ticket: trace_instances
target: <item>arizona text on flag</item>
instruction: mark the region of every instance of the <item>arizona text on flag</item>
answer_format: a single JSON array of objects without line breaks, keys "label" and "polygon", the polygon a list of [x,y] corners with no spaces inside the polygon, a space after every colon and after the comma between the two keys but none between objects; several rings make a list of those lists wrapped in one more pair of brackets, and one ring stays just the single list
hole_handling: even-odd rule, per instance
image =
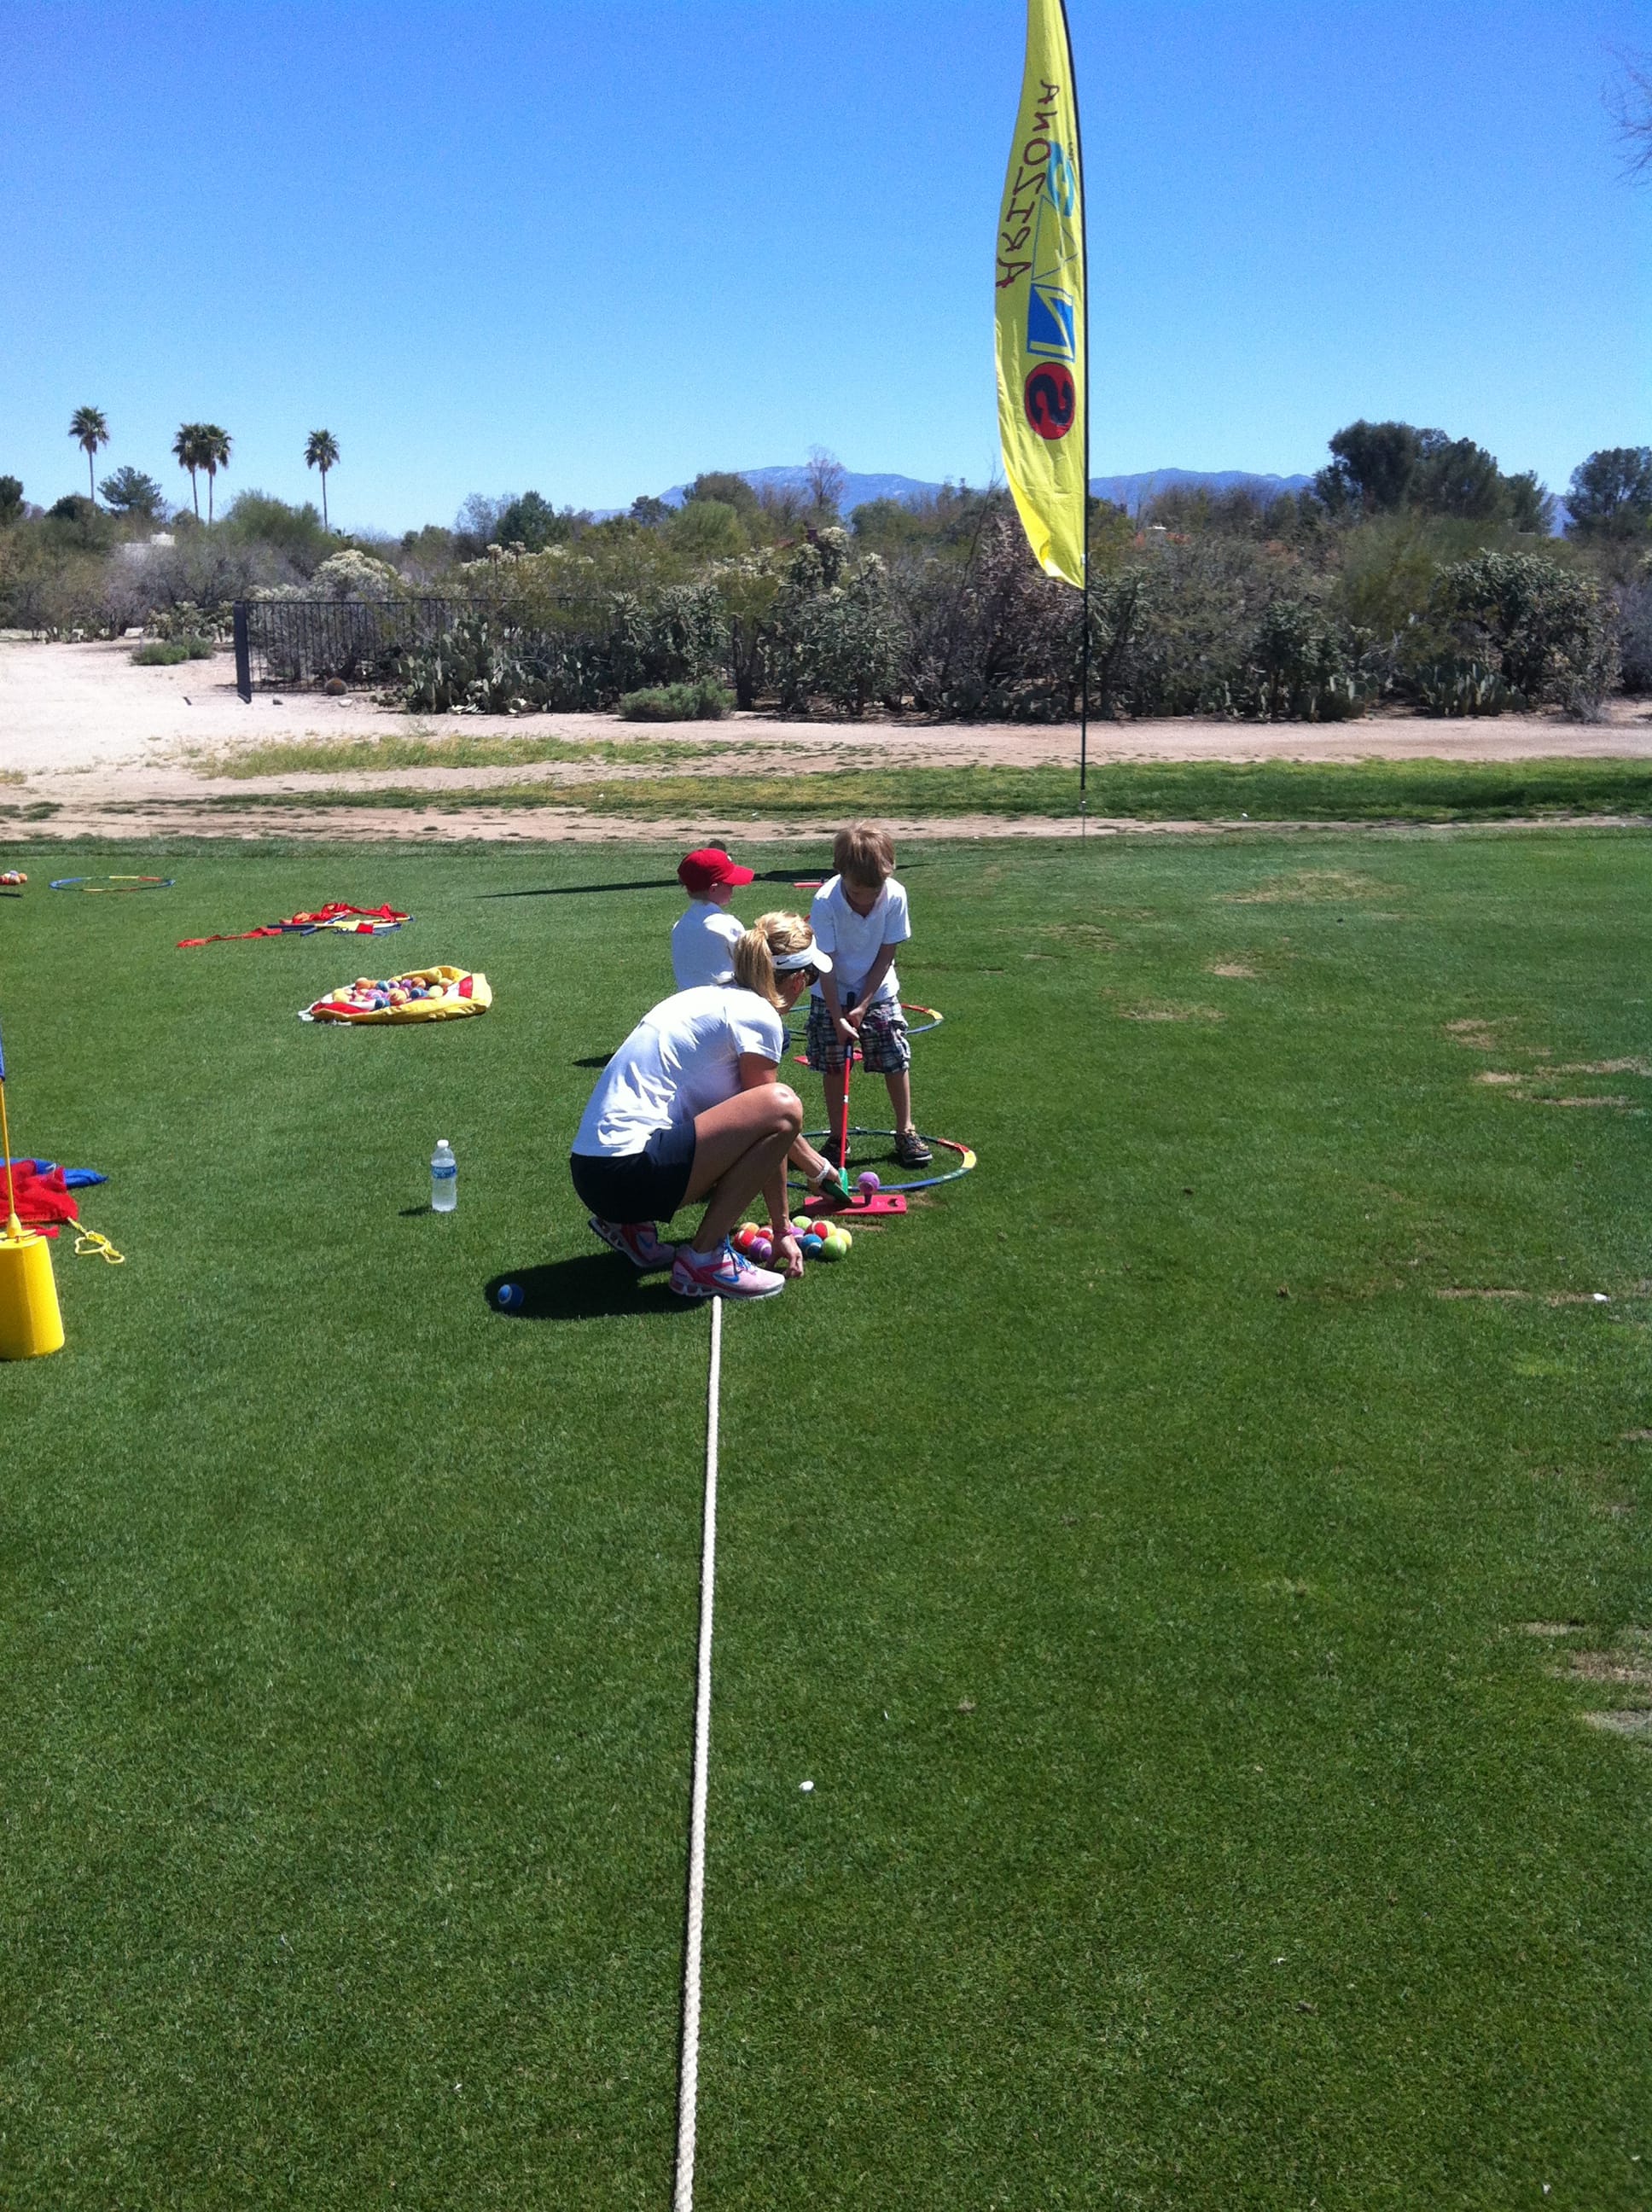
[{"label": "arizona text on flag", "polygon": [[1000,437],[1006,476],[1033,550],[1045,570],[1082,589],[1085,550],[1087,452],[1084,219],[1076,94],[1062,0],[1029,0],[1026,58],[1019,114],[1009,162],[997,241],[996,343]]}]

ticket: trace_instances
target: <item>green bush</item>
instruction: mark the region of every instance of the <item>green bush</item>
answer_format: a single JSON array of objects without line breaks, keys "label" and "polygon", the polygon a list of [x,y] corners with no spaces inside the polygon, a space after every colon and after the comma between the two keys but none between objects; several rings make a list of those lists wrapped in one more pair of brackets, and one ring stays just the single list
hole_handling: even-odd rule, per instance
[{"label": "green bush", "polygon": [[722,718],[732,711],[736,703],[733,696],[713,679],[704,678],[692,684],[673,684],[636,690],[623,696],[618,708],[623,718],[631,720],[668,722]]},{"label": "green bush", "polygon": [[1430,616],[1452,638],[1458,663],[1482,665],[1498,678],[1515,703],[1562,706],[1574,712],[1592,708],[1616,675],[1613,614],[1594,582],[1545,554],[1486,552],[1442,568],[1431,594]]},{"label": "green bush", "polygon": [[1495,716],[1524,703],[1519,695],[1511,690],[1497,668],[1477,658],[1448,655],[1418,664],[1408,672],[1407,686],[1418,705],[1432,716],[1450,717]]},{"label": "green bush", "polygon": [[173,638],[159,638],[147,641],[136,649],[131,657],[135,665],[145,666],[173,665],[210,658],[214,649],[213,640],[198,635],[185,635]]}]

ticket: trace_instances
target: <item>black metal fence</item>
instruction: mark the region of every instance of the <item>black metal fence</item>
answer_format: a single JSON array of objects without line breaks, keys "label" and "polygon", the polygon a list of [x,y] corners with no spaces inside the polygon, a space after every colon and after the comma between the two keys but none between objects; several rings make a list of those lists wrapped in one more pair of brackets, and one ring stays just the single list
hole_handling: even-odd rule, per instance
[{"label": "black metal fence", "polygon": [[471,604],[465,599],[414,599],[383,602],[330,599],[238,600],[233,607],[233,627],[238,691],[248,700],[255,686],[300,689],[337,679],[351,687],[384,683],[396,675],[404,653],[446,636]]}]

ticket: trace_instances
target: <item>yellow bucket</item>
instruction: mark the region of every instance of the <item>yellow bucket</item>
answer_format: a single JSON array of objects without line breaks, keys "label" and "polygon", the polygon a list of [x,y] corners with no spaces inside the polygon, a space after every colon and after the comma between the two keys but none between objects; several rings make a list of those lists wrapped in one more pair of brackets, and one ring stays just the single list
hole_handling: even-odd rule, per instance
[{"label": "yellow bucket", "polygon": [[62,1347],[65,1340],[52,1271],[49,1243],[33,1232],[20,1228],[15,1218],[0,1238],[0,1362],[50,1354]]}]

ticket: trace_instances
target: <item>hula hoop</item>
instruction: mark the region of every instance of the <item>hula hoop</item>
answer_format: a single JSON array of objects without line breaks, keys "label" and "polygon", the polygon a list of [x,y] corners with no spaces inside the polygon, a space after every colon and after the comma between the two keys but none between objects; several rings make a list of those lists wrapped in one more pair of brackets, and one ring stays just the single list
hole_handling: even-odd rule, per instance
[{"label": "hula hoop", "polygon": [[[902,1012],[910,1015],[916,1014],[927,1018],[915,1024],[909,1022],[907,1033],[908,1039],[933,1030],[942,1025],[944,1017],[938,1010],[918,1005],[914,1002],[900,1002]],[[805,1030],[799,1035],[787,1031],[787,1042],[789,1047],[799,1043],[806,1035],[806,1024]],[[793,1055],[799,1065],[809,1065],[804,1053],[799,1052]],[[857,1049],[853,1058],[859,1062],[860,1056]]]},{"label": "hula hoop", "polygon": [[[932,1146],[939,1146],[958,1156],[959,1164],[944,1172],[903,1182],[892,1182],[880,1177],[881,1191],[908,1193],[932,1188],[961,1178],[975,1169],[979,1159],[974,1149],[958,1141],[926,1134],[922,1140]],[[888,1138],[893,1143],[896,1132],[852,1124],[847,1133],[851,1136]],[[813,1143],[823,1138],[830,1139],[835,1133],[829,1129],[806,1131],[803,1133]],[[807,1188],[805,1178],[793,1176],[789,1180],[795,1188]]]},{"label": "hula hoop", "polygon": [[139,890],[173,886],[175,879],[149,876],[107,875],[70,878],[52,880],[48,887],[55,890],[77,890],[88,893],[128,893]]}]

